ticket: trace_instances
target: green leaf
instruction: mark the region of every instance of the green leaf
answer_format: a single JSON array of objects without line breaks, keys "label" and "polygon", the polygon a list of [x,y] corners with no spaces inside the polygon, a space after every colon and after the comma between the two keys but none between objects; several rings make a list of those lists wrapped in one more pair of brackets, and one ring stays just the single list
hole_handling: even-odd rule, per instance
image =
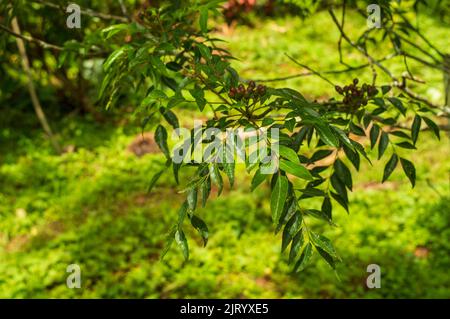
[{"label": "green leaf", "polygon": [[115,64],[116,60],[118,60],[122,55],[126,53],[126,47],[121,47],[110,54],[106,61],[104,62],[103,67],[103,68],[106,72],[111,66]]},{"label": "green leaf", "polygon": [[334,164],[334,168],[338,177],[351,191],[352,189],[352,176],[350,171],[344,163],[339,159],[337,159]]},{"label": "green leaf", "polygon": [[387,93],[391,90],[391,86],[389,85],[385,85],[381,87],[382,91],[382,93],[383,95]]},{"label": "green leaf", "polygon": [[345,199],[338,194],[331,192],[330,192],[333,199],[337,201],[347,212],[349,212],[348,203]]},{"label": "green leaf", "polygon": [[121,23],[123,24],[117,24],[109,26],[108,27],[101,30],[102,35],[104,36],[106,40],[110,38],[117,33],[123,30],[125,30],[129,28],[129,25],[125,23]]},{"label": "green leaf", "polygon": [[303,229],[300,229],[294,237],[292,241],[291,247],[289,255],[289,264],[293,262],[299,253],[304,243]]},{"label": "green leaf", "polygon": [[200,10],[200,17],[199,22],[202,33],[207,33],[208,29],[207,30],[208,12],[208,8],[206,7],[201,7]]},{"label": "green leaf", "polygon": [[209,197],[211,190],[211,180],[209,176],[208,176],[203,184],[202,183],[201,189],[202,207],[205,207],[207,200]]},{"label": "green leaf", "polygon": [[406,113],[406,109],[403,105],[403,102],[399,99],[395,97],[389,97],[387,98],[391,103],[394,107],[396,107],[404,116]]},{"label": "green leaf", "polygon": [[332,206],[330,198],[327,196],[325,196],[321,208],[322,213],[331,221],[332,219]]},{"label": "green leaf", "polygon": [[357,171],[359,171],[360,163],[360,157],[358,152],[351,149],[345,145],[343,147],[344,152],[347,157],[351,162]]},{"label": "green leaf", "polygon": [[318,132],[320,137],[326,144],[331,146],[334,147],[339,147],[339,141],[330,128],[326,124],[320,123],[315,123],[314,126],[317,131]]},{"label": "green leaf", "polygon": [[370,131],[370,136],[371,148],[372,150],[376,143],[377,142],[380,131],[380,127],[376,124],[373,124],[373,125]]},{"label": "green leaf", "polygon": [[298,159],[298,154],[292,149],[288,147],[283,145],[279,145],[279,152],[281,156],[294,163],[299,164],[300,164],[299,157]]},{"label": "green leaf", "polygon": [[287,247],[291,241],[295,233],[300,229],[302,222],[302,217],[301,213],[297,211],[288,221],[283,231],[282,240],[282,245],[281,252],[285,252],[284,251]]},{"label": "green leaf", "polygon": [[[227,146],[223,146],[223,168],[225,172],[228,177],[230,185],[230,187],[233,187],[235,178],[235,161],[233,157],[232,158],[233,155]],[[229,155],[231,156],[227,156],[227,154]]]},{"label": "green leaf", "polygon": [[173,173],[175,181],[178,186],[179,183],[179,170],[182,164],[180,163],[175,163],[175,162],[172,164],[173,168]]},{"label": "green leaf", "polygon": [[279,163],[280,167],[280,169],[286,172],[306,180],[312,180],[313,178],[309,170],[300,164],[297,164],[281,159]]},{"label": "green leaf", "polygon": [[390,131],[389,134],[397,137],[408,139],[410,139],[410,136],[404,132],[399,130],[395,130],[397,131]]},{"label": "green leaf", "polygon": [[251,190],[252,192],[265,180],[267,175],[261,173],[260,169],[258,168],[255,173],[252,180],[251,185]]},{"label": "green leaf", "polygon": [[336,265],[335,258],[325,251],[319,247],[316,247],[316,248],[318,252],[331,268],[334,269],[336,268]]},{"label": "green leaf", "polygon": [[181,250],[186,261],[189,259],[189,250],[187,240],[183,231],[181,228],[178,228],[175,234],[175,240],[178,246]]},{"label": "green leaf", "polygon": [[196,188],[191,188],[188,192],[187,196],[187,200],[188,206],[191,211],[193,211],[196,209],[197,201],[197,193],[198,193]]},{"label": "green leaf", "polygon": [[412,144],[408,142],[399,142],[401,143],[396,143],[396,145],[402,148],[409,149],[416,149],[416,147]]},{"label": "green leaf", "polygon": [[387,180],[394,170],[395,169],[398,162],[398,158],[397,154],[394,153],[389,160],[386,165],[384,169],[384,175],[383,173],[382,183],[383,183]]},{"label": "green leaf", "polygon": [[429,128],[433,131],[436,137],[440,140],[440,132],[439,128],[436,124],[435,122],[430,119],[426,117],[423,117],[423,119],[426,123]]},{"label": "green leaf", "polygon": [[410,181],[412,185],[413,189],[414,188],[416,179],[416,171],[414,166],[413,163],[403,158],[400,158],[400,161],[403,169],[406,175]]},{"label": "green leaf", "polygon": [[[276,234],[281,230],[282,226],[286,224],[291,217],[297,212],[297,201],[295,197],[293,196],[288,196],[288,197],[284,206],[283,211],[279,219],[279,221],[275,229],[275,234]],[[289,186],[288,191],[289,194],[291,191]]]},{"label": "green leaf", "polygon": [[164,169],[154,174],[154,175],[151,180],[149,185],[148,188],[147,192],[150,193],[154,187],[156,183],[165,170],[166,169]]},{"label": "green leaf", "polygon": [[160,259],[160,260],[164,260],[163,259],[169,250],[175,238],[176,230],[177,232],[177,228],[175,225],[166,236],[165,239],[165,246],[161,254]]},{"label": "green leaf", "polygon": [[158,125],[155,132],[155,140],[157,144],[161,150],[169,160],[170,156],[167,141],[167,137],[168,137],[166,129],[161,125]]},{"label": "green leaf", "polygon": [[326,237],[322,235],[317,234],[311,231],[310,236],[310,237],[315,247],[318,247],[322,249],[332,256],[332,257],[336,258],[337,256],[336,252],[330,240]]},{"label": "green leaf", "polygon": [[162,108],[161,111],[161,112],[163,116],[170,125],[175,129],[179,128],[179,122],[177,117],[171,110]]},{"label": "green leaf", "polygon": [[389,143],[389,138],[388,134],[383,131],[382,131],[378,147],[378,159],[380,159],[384,153]]},{"label": "green leaf", "polygon": [[310,163],[313,163],[327,157],[333,153],[333,150],[318,150],[313,154],[309,160]]},{"label": "green leaf", "polygon": [[188,203],[187,201],[188,200],[184,201],[178,212],[178,227],[182,227],[181,226],[186,216],[188,209]]},{"label": "green leaf", "polygon": [[412,124],[411,130],[411,134],[412,140],[415,146],[419,135],[421,124],[421,117],[418,115],[416,115]]},{"label": "green leaf", "polygon": [[366,134],[364,130],[360,127],[357,125],[356,125],[352,122],[350,122],[350,131],[356,135],[361,136],[366,136]]},{"label": "green leaf", "polygon": [[271,206],[272,218],[274,225],[277,225],[279,221],[281,215],[286,201],[288,190],[288,181],[287,177],[282,175],[278,175],[278,177],[274,187],[272,191],[271,198]]},{"label": "green leaf", "polygon": [[219,170],[217,164],[212,164],[209,168],[212,181],[217,185],[218,189],[218,196],[222,193],[223,187],[223,180]]},{"label": "green leaf", "polygon": [[195,100],[197,105],[198,105],[200,111],[204,111],[203,110],[207,102],[205,98],[204,97],[204,92],[200,86],[196,85],[195,85],[194,89],[190,90],[189,91],[192,96]]},{"label": "green leaf", "polygon": [[199,48],[200,53],[206,60],[210,60],[212,56],[211,57],[211,52],[209,48],[205,45],[200,43],[197,43],[197,47]]},{"label": "green leaf", "polygon": [[343,142],[344,146],[346,146],[353,151],[354,147],[351,140],[350,139],[344,131],[336,127],[332,126],[332,128],[338,135],[339,139]]},{"label": "green leaf", "polygon": [[143,106],[147,106],[155,102],[156,101],[160,101],[166,99],[167,99],[167,95],[162,91],[157,89],[153,89],[142,101],[140,105]]},{"label": "green leaf", "polygon": [[345,187],[345,185],[340,179],[337,174],[338,173],[333,173],[330,179],[331,183],[331,184],[333,187],[342,198],[347,202],[348,202],[348,198],[347,191]]},{"label": "green leaf", "polygon": [[297,272],[299,272],[303,270],[308,264],[312,256],[313,250],[312,252],[312,247],[311,243],[308,243],[304,249],[299,259],[294,267],[294,271]]},{"label": "green leaf", "polygon": [[332,221],[323,211],[315,209],[306,209],[308,210],[304,210],[304,213],[309,216],[313,217],[319,220],[325,221],[331,225],[335,226],[335,225]]},{"label": "green leaf", "polygon": [[207,245],[209,233],[208,228],[205,222],[200,218],[195,215],[192,215],[191,219],[191,223],[193,227],[197,230],[202,238],[205,247]]}]

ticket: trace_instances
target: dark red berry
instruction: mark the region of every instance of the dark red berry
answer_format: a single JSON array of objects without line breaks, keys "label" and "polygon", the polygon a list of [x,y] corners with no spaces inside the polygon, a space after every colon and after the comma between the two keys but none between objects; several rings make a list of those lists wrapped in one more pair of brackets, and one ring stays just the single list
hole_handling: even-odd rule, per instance
[{"label": "dark red berry", "polygon": [[266,87],[265,86],[260,84],[261,85],[258,85],[256,89],[257,93],[261,96],[265,94],[266,91]]},{"label": "dark red berry", "polygon": [[230,88],[230,89],[228,94],[230,98],[234,98],[236,96],[237,92],[236,88],[234,87]]},{"label": "dark red berry", "polygon": [[353,84],[356,85],[357,85],[359,81],[356,77],[354,80],[353,78]]},{"label": "dark red berry", "polygon": [[243,84],[239,84],[239,85],[237,89],[238,94],[243,95],[245,94],[245,88]]}]

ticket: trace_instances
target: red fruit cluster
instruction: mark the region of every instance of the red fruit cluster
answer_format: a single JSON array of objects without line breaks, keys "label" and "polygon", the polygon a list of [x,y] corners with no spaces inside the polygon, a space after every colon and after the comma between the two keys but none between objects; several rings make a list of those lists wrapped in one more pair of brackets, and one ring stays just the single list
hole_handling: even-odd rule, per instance
[{"label": "red fruit cluster", "polygon": [[375,86],[368,84],[364,83],[362,86],[358,87],[359,80],[355,78],[351,84],[343,87],[343,88],[339,86],[335,86],[335,90],[340,94],[344,96],[343,101],[344,104],[356,109],[362,106],[366,106],[368,104],[368,100],[373,98],[379,93]]},{"label": "red fruit cluster", "polygon": [[229,91],[228,96],[229,94],[229,97],[237,101],[244,100],[248,100],[252,99],[255,101],[261,97],[266,93],[266,86],[260,84],[257,87],[254,81],[249,81],[246,89],[243,83],[240,84],[236,87],[232,87]]}]

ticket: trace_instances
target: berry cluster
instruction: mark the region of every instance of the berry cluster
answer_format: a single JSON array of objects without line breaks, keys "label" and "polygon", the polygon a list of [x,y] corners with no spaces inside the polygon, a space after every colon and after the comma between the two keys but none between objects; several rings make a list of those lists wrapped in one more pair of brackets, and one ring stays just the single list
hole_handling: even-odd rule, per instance
[{"label": "berry cluster", "polygon": [[266,93],[266,86],[260,84],[257,87],[254,81],[249,81],[249,82],[246,89],[243,83],[239,84],[238,87],[233,87],[230,89],[228,94],[230,98],[235,99],[233,100],[239,101],[243,99],[248,101],[248,100],[252,99],[255,101],[261,97]]},{"label": "berry cluster", "polygon": [[344,96],[343,103],[354,108],[358,108],[363,105],[364,106],[368,105],[368,100],[374,97],[379,93],[375,86],[368,84],[364,83],[362,86],[358,87],[357,85],[359,80],[355,78],[351,84],[343,87],[343,88],[339,86],[335,86],[335,90],[340,94]]}]

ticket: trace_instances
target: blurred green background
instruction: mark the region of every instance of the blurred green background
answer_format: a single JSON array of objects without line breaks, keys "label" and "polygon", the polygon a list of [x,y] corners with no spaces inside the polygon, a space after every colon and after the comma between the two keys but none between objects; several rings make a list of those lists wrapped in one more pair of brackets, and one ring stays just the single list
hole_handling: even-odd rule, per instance
[{"label": "blurred green background", "polygon": [[[281,240],[273,232],[268,198],[270,193],[268,184],[251,194],[249,176],[240,173],[233,189],[227,188],[222,196],[211,201],[198,212],[210,227],[210,241],[204,249],[199,237],[189,232],[191,259],[184,264],[180,253],[174,246],[162,262],[159,258],[166,234],[177,217],[176,212],[183,199],[170,173],[164,174],[151,194],[145,193],[152,175],[164,166],[164,161],[149,133],[145,135],[144,143],[130,104],[107,112],[96,106],[103,119],[98,121],[92,114],[66,113],[63,117],[50,112],[49,118],[66,153],[56,156],[36,121],[24,87],[20,105],[1,105],[0,127],[0,298],[51,298],[74,297],[97,298],[429,298],[450,298],[450,193],[449,189],[450,147],[448,135],[444,131],[439,142],[428,131],[421,135],[413,159],[417,172],[417,186],[412,190],[406,177],[398,169],[387,183],[380,184],[384,165],[372,153],[373,166],[364,163],[359,173],[354,172],[354,192],[350,194],[350,215],[338,207],[333,217],[338,227],[332,228],[319,222],[315,226],[333,241],[343,261],[337,268],[338,276],[317,256],[304,272],[293,274],[280,250]],[[225,45],[238,60],[233,64],[245,78],[264,79],[304,72],[288,60],[284,52],[316,69],[327,70],[338,68],[337,32],[327,12],[320,12],[303,20],[294,16],[267,18],[250,17],[252,25],[242,24],[230,26],[216,22],[217,36],[228,41]],[[310,98],[329,98],[333,91],[327,83],[315,77],[301,77],[269,84],[275,86],[292,86]],[[411,64],[413,72],[428,80],[420,92],[436,102],[443,101],[442,74]],[[428,36],[440,47],[449,50],[449,26],[431,16],[420,16]],[[66,266],[74,263],[81,266],[82,289],[66,288]],[[366,285],[368,264],[378,264],[381,268],[381,289],[368,289]],[[44,82],[38,86],[45,110],[61,107]],[[368,69],[334,78],[337,83],[346,83],[356,76],[369,81],[372,72]],[[205,117],[188,105],[180,118],[183,125],[190,125],[193,119]],[[363,25],[349,18],[349,34],[358,33]],[[365,61],[356,55],[350,57],[355,63]],[[393,60],[390,65],[394,70],[400,62]]]}]

